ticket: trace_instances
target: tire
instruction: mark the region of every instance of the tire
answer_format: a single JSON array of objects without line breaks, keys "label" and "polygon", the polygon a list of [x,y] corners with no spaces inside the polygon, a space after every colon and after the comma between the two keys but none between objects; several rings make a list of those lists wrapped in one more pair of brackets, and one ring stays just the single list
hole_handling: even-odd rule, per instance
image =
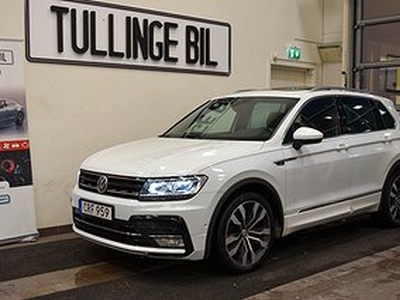
[{"label": "tire", "polygon": [[396,170],[393,174],[391,174],[385,182],[381,198],[381,202],[379,210],[376,216],[381,224],[388,227],[396,227],[400,226],[400,170]]},{"label": "tire", "polygon": [[274,219],[272,211],[266,199],[257,193],[246,192],[232,199],[221,215],[218,221],[214,251],[218,260],[227,271],[237,274],[250,271],[258,267],[265,259],[272,244],[274,235]]}]

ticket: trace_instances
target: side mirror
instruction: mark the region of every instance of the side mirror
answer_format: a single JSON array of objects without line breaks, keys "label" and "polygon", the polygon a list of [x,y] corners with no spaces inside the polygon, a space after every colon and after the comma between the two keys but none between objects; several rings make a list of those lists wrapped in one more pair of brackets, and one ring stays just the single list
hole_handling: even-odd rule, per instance
[{"label": "side mirror", "polygon": [[303,145],[308,144],[315,144],[320,143],[323,139],[323,133],[315,129],[307,127],[301,127],[294,132],[293,137],[293,141],[294,139],[293,145],[294,149],[299,150]]}]

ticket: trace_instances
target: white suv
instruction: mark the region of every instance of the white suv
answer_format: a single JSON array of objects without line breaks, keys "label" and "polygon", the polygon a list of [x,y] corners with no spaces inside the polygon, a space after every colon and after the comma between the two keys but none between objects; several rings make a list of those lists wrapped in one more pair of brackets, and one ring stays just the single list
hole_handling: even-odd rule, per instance
[{"label": "white suv", "polygon": [[385,225],[400,226],[400,120],[391,101],[371,94],[336,88],[315,88],[306,90],[241,91],[211,100],[196,109],[159,137],[129,143],[108,149],[91,156],[82,164],[78,182],[73,192],[73,228],[76,233],[94,242],[126,252],[150,256],[197,260],[215,256],[228,270],[238,273],[254,269],[262,262],[275,239],[305,228],[361,213],[374,213]]}]

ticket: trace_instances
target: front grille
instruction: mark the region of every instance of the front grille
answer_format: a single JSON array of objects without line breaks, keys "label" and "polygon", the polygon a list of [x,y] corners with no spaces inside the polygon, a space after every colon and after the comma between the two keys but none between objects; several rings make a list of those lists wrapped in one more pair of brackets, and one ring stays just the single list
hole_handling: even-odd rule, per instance
[{"label": "front grille", "polygon": [[134,246],[161,248],[151,236],[156,235],[181,235],[185,244],[186,255],[192,252],[193,248],[187,228],[185,223],[181,217],[169,216],[132,216],[129,221],[115,219],[111,221],[94,217],[80,213],[78,209],[74,207],[73,212],[73,217],[75,226],[82,231],[110,240]]},{"label": "front grille", "polygon": [[105,190],[101,192],[103,194],[124,198],[137,198],[146,180],[140,178],[124,176],[105,174],[83,170],[81,170],[79,178],[79,186],[81,189],[97,193],[99,193],[98,187],[98,183],[99,179],[103,176],[107,177],[108,182],[107,186]]}]

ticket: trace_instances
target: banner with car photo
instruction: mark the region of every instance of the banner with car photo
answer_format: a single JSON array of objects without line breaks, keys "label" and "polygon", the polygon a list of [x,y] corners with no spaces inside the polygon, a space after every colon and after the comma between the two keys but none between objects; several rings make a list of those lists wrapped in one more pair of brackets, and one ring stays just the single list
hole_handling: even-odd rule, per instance
[{"label": "banner with car photo", "polygon": [[25,92],[24,69],[23,42],[19,41],[0,38],[0,245],[16,241],[33,240],[37,237],[31,164],[30,151],[26,114],[26,101]]}]

